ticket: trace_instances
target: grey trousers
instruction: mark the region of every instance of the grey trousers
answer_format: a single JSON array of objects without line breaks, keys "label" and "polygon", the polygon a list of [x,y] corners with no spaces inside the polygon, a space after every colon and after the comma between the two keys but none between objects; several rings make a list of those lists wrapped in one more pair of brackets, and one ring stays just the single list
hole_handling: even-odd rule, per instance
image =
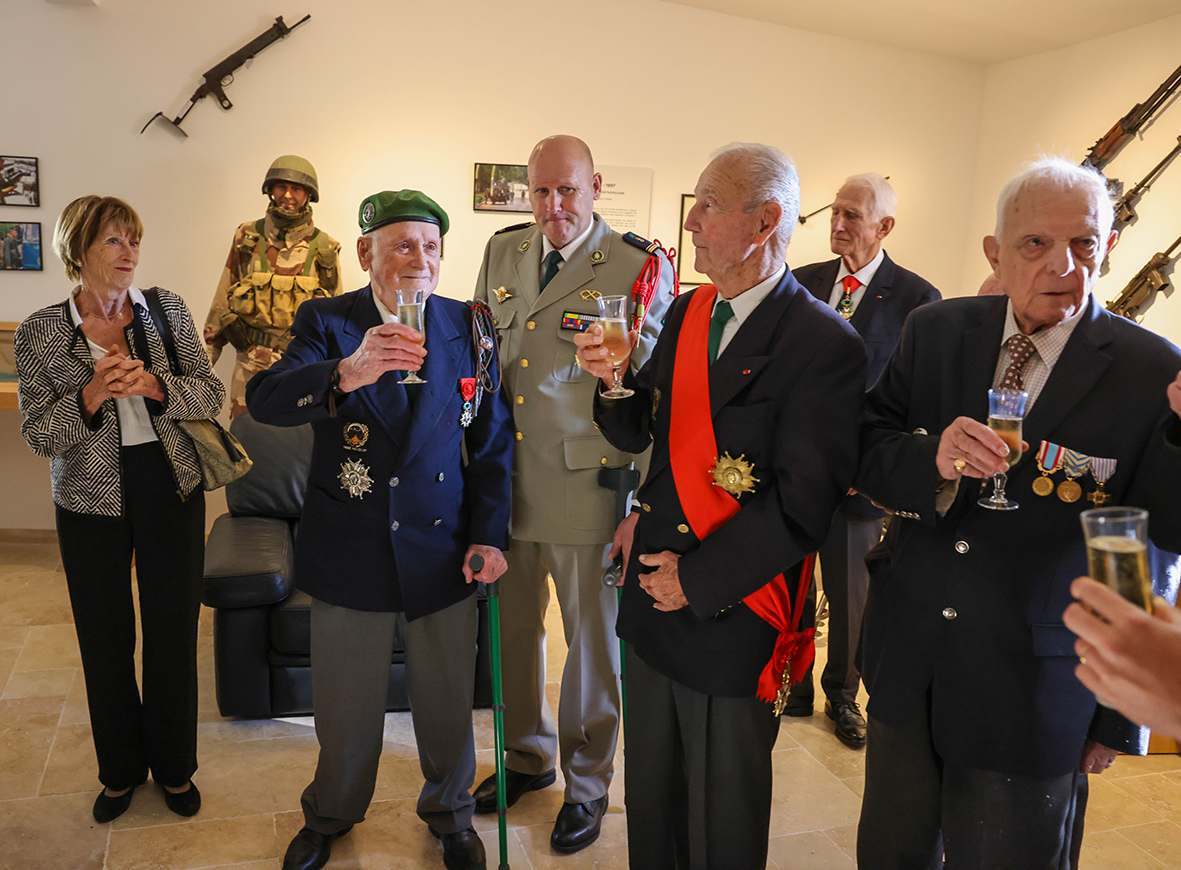
[{"label": "grey trousers", "polygon": [[477,635],[477,598],[473,595],[443,610],[409,622],[402,613],[380,613],[352,610],[313,599],[311,618],[311,655],[315,722],[320,751],[315,777],[301,798],[307,827],[325,834],[336,833],[364,819],[374,791],[382,746],[389,675],[395,627],[405,640],[407,689],[421,768],[425,781],[417,805],[418,816],[439,833],[452,833],[470,828],[474,802],[469,793],[474,780],[475,762],[471,709],[473,697]]},{"label": "grey trousers", "polygon": [[[616,591],[601,584],[610,545],[556,545],[513,539],[506,555],[508,568],[500,587],[504,686],[506,767],[523,774],[539,774],[555,767],[559,759],[566,780],[565,801],[572,803],[590,802],[607,794],[612,775],[619,721],[617,610]],[[554,578],[568,651],[562,676],[557,728],[545,699],[546,667],[544,615],[549,601],[547,571]]]}]

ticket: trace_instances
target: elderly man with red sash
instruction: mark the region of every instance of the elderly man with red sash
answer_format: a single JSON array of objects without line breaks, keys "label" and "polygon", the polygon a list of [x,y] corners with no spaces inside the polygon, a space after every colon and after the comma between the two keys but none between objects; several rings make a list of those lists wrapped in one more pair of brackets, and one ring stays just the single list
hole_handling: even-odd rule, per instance
[{"label": "elderly man with red sash", "polygon": [[[631,543],[617,631],[626,643],[628,709],[625,781],[630,868],[750,870],[766,867],[772,784],[771,753],[778,731],[777,711],[790,681],[804,673],[813,655],[811,632],[797,631],[814,554],[857,467],[858,424],[867,366],[863,342],[842,318],[798,284],[785,266],[785,252],[798,216],[799,184],[792,162],[774,147],[736,143],[719,151],[701,175],[685,228],[692,233],[696,267],[714,282],[675,300],[652,356],[636,375],[625,375],[628,398],[595,398],[595,418],[608,441],[631,452],[654,446],[648,475],[637,495],[640,505],[621,528]],[[610,385],[612,377],[598,325],[576,338],[581,365]]]}]

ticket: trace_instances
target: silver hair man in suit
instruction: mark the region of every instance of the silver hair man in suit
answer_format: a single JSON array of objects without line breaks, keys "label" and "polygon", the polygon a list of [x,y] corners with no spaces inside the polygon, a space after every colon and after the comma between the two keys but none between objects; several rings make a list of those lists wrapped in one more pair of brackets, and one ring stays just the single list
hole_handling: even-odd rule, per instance
[{"label": "silver hair man in suit", "polygon": [[[598,379],[577,367],[573,338],[597,318],[599,295],[630,295],[650,256],[658,257],[661,279],[630,361],[637,370],[649,356],[671,297],[672,267],[659,249],[650,255],[647,242],[631,234],[623,237],[592,211],[603,184],[586,143],[570,136],[552,136],[536,144],[528,163],[529,197],[536,223],[503,229],[488,242],[474,297],[488,302],[495,316],[505,385],[511,398],[516,432],[508,577],[502,596],[505,719],[507,760],[506,804],[510,807],[524,793],[553,784],[559,760],[565,780],[564,804],[557,817],[550,844],[559,851],[574,852],[597,839],[612,773],[619,719],[616,591],[603,587],[602,575],[621,545],[615,538],[614,495],[597,484],[600,467],[628,467],[636,457],[609,445],[592,422],[589,411]],[[553,577],[569,649],[563,674],[556,729],[545,698],[544,614],[549,600],[547,573]],[[476,789],[477,812],[496,809],[496,782],[491,776]]]}]

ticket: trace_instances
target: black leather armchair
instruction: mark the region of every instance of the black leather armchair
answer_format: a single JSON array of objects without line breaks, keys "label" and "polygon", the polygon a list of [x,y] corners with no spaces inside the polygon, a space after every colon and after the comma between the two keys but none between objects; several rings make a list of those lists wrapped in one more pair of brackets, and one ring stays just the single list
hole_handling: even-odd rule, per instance
[{"label": "black leather armchair", "polygon": [[[310,597],[293,587],[294,544],[305,490],[313,438],[311,427],[280,428],[257,423],[248,415],[239,415],[230,426],[255,463],[250,472],[225,488],[229,512],[217,517],[207,540],[202,600],[214,610],[214,648],[216,691],[219,712],[224,716],[262,718],[312,713],[310,658]],[[492,705],[487,601],[480,591],[475,707]],[[389,678],[388,711],[410,709],[405,689],[405,653],[401,638],[396,636]]]}]

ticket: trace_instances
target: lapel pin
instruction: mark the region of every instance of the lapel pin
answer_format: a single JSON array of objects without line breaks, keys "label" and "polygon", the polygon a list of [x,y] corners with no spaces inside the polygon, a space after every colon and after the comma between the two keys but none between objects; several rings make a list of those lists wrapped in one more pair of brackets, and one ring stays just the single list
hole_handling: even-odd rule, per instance
[{"label": "lapel pin", "polygon": [[596,250],[592,252],[591,257],[592,262],[598,263],[602,261],[605,256],[601,250]]},{"label": "lapel pin", "polygon": [[742,373],[745,375],[747,375],[751,373],[751,370],[749,369],[744,369]]},{"label": "lapel pin", "polygon": [[587,301],[596,300],[602,295],[599,291],[591,289],[585,289],[580,292],[580,296],[582,299]]},{"label": "lapel pin", "polygon": [[528,251],[530,244],[530,240],[526,238],[519,247],[519,251],[523,253]]},{"label": "lapel pin", "polygon": [[513,294],[507,291],[505,287],[501,286],[494,291],[500,305],[502,304],[508,299],[513,297]]}]

